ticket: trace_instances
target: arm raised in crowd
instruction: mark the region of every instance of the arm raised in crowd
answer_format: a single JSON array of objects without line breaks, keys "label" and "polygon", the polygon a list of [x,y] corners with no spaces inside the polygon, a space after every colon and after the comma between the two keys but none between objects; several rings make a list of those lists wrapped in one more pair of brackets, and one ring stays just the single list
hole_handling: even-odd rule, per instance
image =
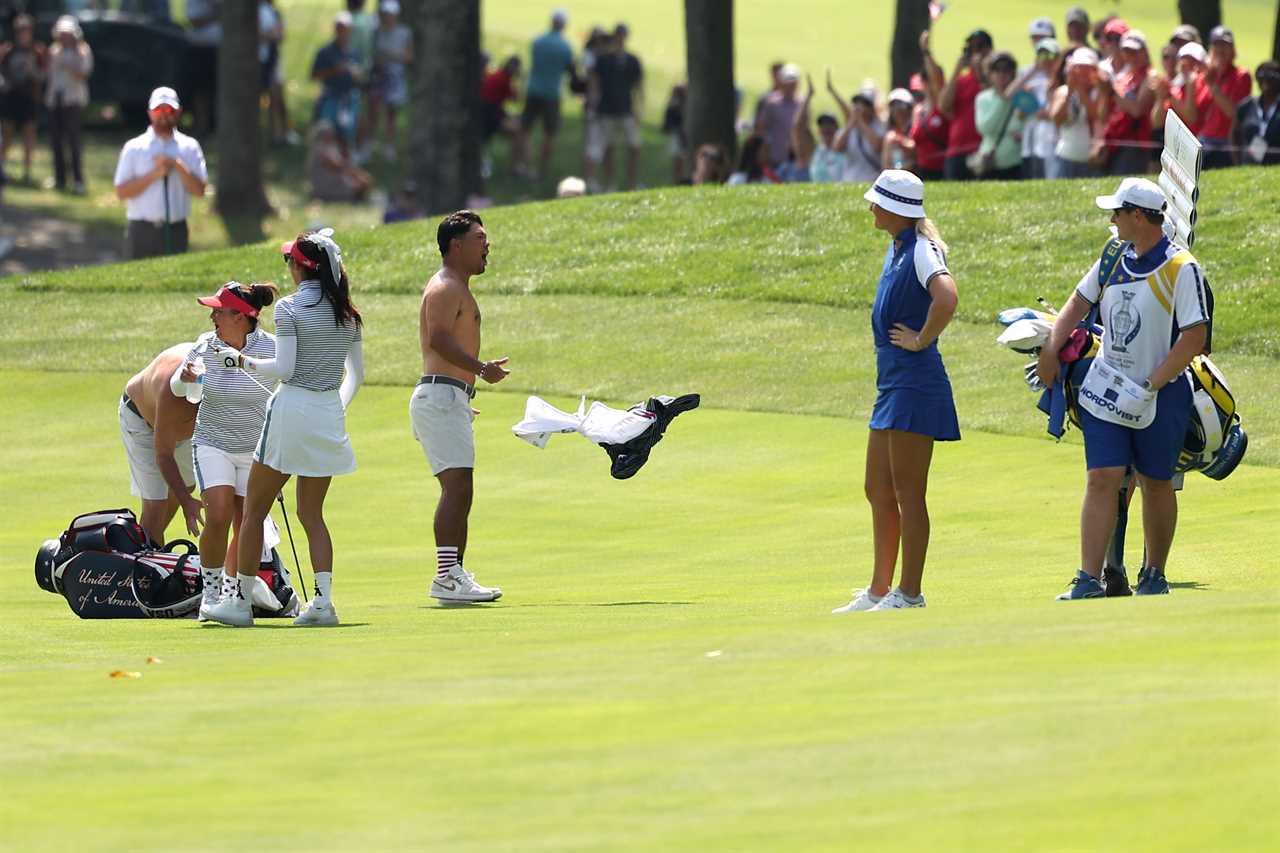
[{"label": "arm raised in crowd", "polygon": [[806,95],[795,117],[791,130],[791,143],[796,162],[800,166],[807,166],[811,162],[813,153],[816,148],[816,142],[810,123],[810,107],[814,94],[814,86],[811,76],[806,75],[808,87]]}]

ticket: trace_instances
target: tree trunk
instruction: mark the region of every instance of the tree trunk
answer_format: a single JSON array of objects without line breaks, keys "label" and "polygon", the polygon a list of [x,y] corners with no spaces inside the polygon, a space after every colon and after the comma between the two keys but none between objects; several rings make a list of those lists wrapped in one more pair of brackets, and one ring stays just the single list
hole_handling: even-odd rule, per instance
[{"label": "tree trunk", "polygon": [[481,188],[480,169],[480,4],[479,0],[416,0],[416,9],[408,18],[414,33],[414,64],[411,82],[411,126],[410,130],[411,170],[417,185],[419,202],[431,214],[450,212],[465,207],[468,197]]},{"label": "tree trunk", "polygon": [[1277,2],[1277,9],[1272,50],[1271,59],[1280,63],[1280,2]]},{"label": "tree trunk", "polygon": [[223,37],[218,53],[217,78],[217,124],[216,137],[218,174],[216,208],[223,218],[233,242],[239,243],[263,240],[262,220],[271,210],[263,188],[262,169],[262,145],[259,128],[258,0],[223,0],[221,17]]},{"label": "tree trunk", "polygon": [[1220,0],[1178,0],[1178,10],[1181,22],[1195,26],[1199,31],[1207,48],[1210,31],[1222,23],[1221,4]]},{"label": "tree trunk", "polygon": [[686,63],[688,78],[688,92],[685,113],[685,129],[691,153],[707,143],[721,145],[732,163],[736,159],[735,106],[733,1],[729,0],[685,0]]},{"label": "tree trunk", "polygon": [[896,0],[896,20],[894,34],[891,46],[891,78],[893,87],[907,88],[911,76],[923,68],[923,58],[919,46],[920,34],[930,28],[929,0]]}]

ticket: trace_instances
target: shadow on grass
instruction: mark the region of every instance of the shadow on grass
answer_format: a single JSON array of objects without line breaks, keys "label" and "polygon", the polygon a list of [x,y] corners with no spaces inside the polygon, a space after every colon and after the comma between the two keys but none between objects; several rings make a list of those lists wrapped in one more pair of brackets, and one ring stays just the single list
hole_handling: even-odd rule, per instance
[{"label": "shadow on grass", "polygon": [[640,606],[657,607],[680,606],[695,606],[699,602],[685,601],[661,601],[639,600],[637,601],[602,602],[560,602],[510,605],[510,606],[527,608],[536,607],[623,607]]},{"label": "shadow on grass", "polygon": [[1177,589],[1206,590],[1211,588],[1209,586],[1198,581],[1188,581],[1184,582],[1169,582],[1170,589]]},{"label": "shadow on grass", "polygon": [[[253,628],[312,630],[321,630],[325,631],[369,627],[371,623],[344,622],[334,626],[294,626],[291,619],[285,619],[265,621],[260,619],[255,621]],[[229,626],[211,622],[198,623],[199,628],[223,628],[237,630],[234,626]]]}]

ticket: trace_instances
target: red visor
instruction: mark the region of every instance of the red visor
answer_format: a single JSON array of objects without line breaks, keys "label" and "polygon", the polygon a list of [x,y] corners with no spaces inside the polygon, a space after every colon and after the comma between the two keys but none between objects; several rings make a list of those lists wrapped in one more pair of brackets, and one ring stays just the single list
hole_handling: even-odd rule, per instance
[{"label": "red visor", "polygon": [[289,241],[282,244],[281,249],[282,253],[286,258],[290,258],[306,268],[313,270],[319,269],[319,263],[305,256],[297,245],[297,241]]},{"label": "red visor", "polygon": [[258,317],[259,309],[255,308],[242,298],[230,286],[223,286],[214,296],[196,298],[199,303],[208,307],[229,309],[250,317]]}]

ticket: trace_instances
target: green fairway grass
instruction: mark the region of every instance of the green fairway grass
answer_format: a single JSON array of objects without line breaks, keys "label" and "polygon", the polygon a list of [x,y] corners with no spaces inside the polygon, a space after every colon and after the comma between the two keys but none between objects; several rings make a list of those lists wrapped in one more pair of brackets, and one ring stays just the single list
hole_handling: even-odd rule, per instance
[{"label": "green fairway grass", "polygon": [[[1247,461],[1224,483],[1188,474],[1165,597],[1055,603],[1078,562],[1077,520],[1085,473],[1077,433],[1055,445],[1020,378],[1025,358],[996,347],[995,311],[1044,296],[1060,304],[1101,247],[1106,224],[1091,202],[1110,182],[1059,182],[1052,195],[1009,185],[931,187],[929,203],[949,243],[962,307],[942,340],[965,440],[937,446],[930,481],[933,539],[924,583],[930,606],[912,613],[829,615],[869,578],[871,541],[861,475],[875,376],[867,315],[885,247],[854,187],[668,190],[494,209],[484,215],[493,244],[489,271],[473,281],[484,314],[485,356],[510,355],[512,376],[477,397],[477,493],[466,566],[506,593],[497,604],[445,610],[425,597],[434,561],[431,518],[438,492],[408,425],[407,401],[420,367],[416,323],[420,287],[438,263],[432,222],[340,233],[365,328],[367,379],[347,421],[361,469],[335,481],[326,510],[336,544],[337,629],[305,631],[271,619],[246,632],[175,621],[82,622],[32,579],[34,551],[82,511],[133,504],[115,414],[124,381],[162,348],[210,327],[194,297],[229,279],[281,278],[278,244],[0,281],[0,496],[0,727],[0,850],[583,850],[1269,850],[1280,829],[1274,780],[1280,761],[1280,527],[1275,522],[1280,481],[1280,345],[1275,277],[1277,172],[1243,170],[1208,175],[1199,255],[1217,293],[1215,358],[1230,380],[1251,438]],[[634,480],[612,481],[605,452],[572,434],[539,451],[510,435],[531,392],[571,410],[583,394],[623,406],[654,393],[702,393],[703,408],[679,417]],[[1141,557],[1141,518],[1136,506],[1128,535],[1131,578]]]},{"label": "green fairway grass", "polygon": [[[924,612],[828,616],[869,571],[869,520],[859,493],[865,428],[849,420],[702,409],[678,418],[635,480],[611,481],[604,453],[576,436],[557,437],[541,452],[510,436],[523,396],[485,393],[479,398],[477,500],[467,566],[507,592],[497,605],[441,610],[424,598],[431,566],[429,519],[436,492],[407,427],[407,387],[365,388],[348,421],[361,470],[334,483],[328,513],[337,545],[335,598],[346,625],[308,633],[262,619],[258,630],[238,631],[179,621],[81,622],[30,578],[34,548],[79,511],[128,502],[113,413],[125,373],[57,374],[7,370],[1,428],[6,504],[0,609],[0,721],[8,734],[0,748],[0,848],[8,850],[574,850],[1267,849],[1275,834],[1277,609],[1275,471],[1246,465],[1225,486],[1189,479],[1167,598],[1061,604],[1050,600],[1075,565],[1074,517],[1082,476],[1079,448],[974,433],[937,451],[931,487],[934,530]],[[111,670],[141,671],[140,679],[109,679]]]}]

